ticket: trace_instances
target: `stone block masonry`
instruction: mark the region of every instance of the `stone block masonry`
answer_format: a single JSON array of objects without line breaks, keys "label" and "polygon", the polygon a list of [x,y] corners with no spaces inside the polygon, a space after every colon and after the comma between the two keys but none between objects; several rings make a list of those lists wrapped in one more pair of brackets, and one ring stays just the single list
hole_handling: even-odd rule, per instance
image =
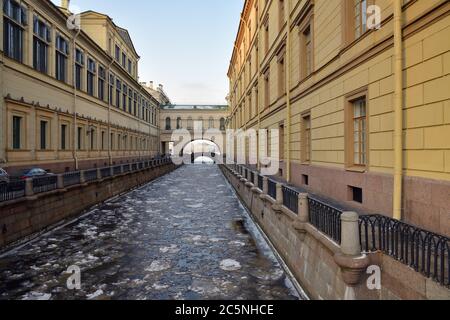
[{"label": "stone block masonry", "polygon": [[[351,212],[343,213],[341,219],[342,223],[341,242],[337,243],[320,231],[310,223],[309,211],[307,202],[308,194],[299,194],[298,214],[290,210],[283,205],[283,193],[277,192],[276,200],[268,195],[268,178],[264,178],[263,188],[248,180],[230,167],[221,166],[222,171],[241,199],[258,225],[262,228],[289,268],[301,286],[307,293],[310,298],[321,300],[353,300],[409,300],[413,299],[426,300],[450,299],[450,290],[399,261],[381,252],[374,252],[365,254],[361,252],[361,246],[358,240],[359,236],[358,215]],[[370,278],[374,273],[368,273],[371,266],[377,267],[380,272],[380,288],[371,289],[367,282],[372,283]],[[276,190],[280,189],[279,183]]]},{"label": "stone block masonry", "polygon": [[126,174],[122,174],[88,183],[73,186],[63,189],[59,189],[49,192],[38,194],[32,197],[23,198],[8,202],[0,203],[0,251],[7,249],[21,241],[29,239],[38,233],[44,232],[51,229],[65,221],[79,216],[85,211],[93,206],[139,186],[147,183],[176,169],[176,166],[170,162],[153,168],[147,168]]}]

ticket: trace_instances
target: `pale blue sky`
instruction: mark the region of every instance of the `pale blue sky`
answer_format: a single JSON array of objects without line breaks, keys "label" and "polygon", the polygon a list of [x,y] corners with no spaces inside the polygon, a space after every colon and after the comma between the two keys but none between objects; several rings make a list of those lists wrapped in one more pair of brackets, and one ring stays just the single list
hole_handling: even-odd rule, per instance
[{"label": "pale blue sky", "polygon": [[[82,11],[93,10],[108,14],[116,24],[129,30],[131,36],[137,50],[141,57],[140,66],[140,81],[148,81],[153,80],[155,84],[162,83],[173,103],[182,104],[224,104],[228,89],[227,72],[244,0],[133,0],[129,1],[115,0],[72,0],[71,5],[77,6]],[[55,4],[60,5],[60,0],[52,0]]]}]

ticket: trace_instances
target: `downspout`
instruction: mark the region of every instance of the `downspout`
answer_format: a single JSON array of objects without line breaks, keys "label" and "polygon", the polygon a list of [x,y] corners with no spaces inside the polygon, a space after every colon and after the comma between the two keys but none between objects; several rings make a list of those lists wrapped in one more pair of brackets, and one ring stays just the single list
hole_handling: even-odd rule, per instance
[{"label": "downspout", "polygon": [[285,70],[286,78],[286,86],[287,120],[287,148],[286,175],[286,179],[288,183],[291,181],[291,153],[290,149],[291,131],[291,109],[290,86],[290,62],[291,54],[290,50],[291,44],[291,34],[290,30],[291,24],[291,7],[290,9],[291,2],[287,0],[287,30],[286,53],[286,72]]},{"label": "downspout", "polygon": [[402,220],[402,208],[403,158],[403,46],[402,23],[402,3],[400,0],[396,0],[394,3],[394,63],[395,85],[394,101],[395,119],[394,148],[395,157],[394,172],[394,183],[393,206],[393,219]]},{"label": "downspout", "polygon": [[77,132],[77,113],[76,109],[77,103],[77,96],[76,79],[75,66],[76,60],[75,62],[76,56],[75,54],[76,50],[76,39],[79,35],[81,31],[81,29],[78,25],[76,34],[74,35],[73,42],[72,50],[73,62],[71,68],[72,66],[72,72],[73,78],[72,76],[73,86],[73,117],[74,121],[73,132],[73,157],[75,165],[75,170],[79,170],[79,166],[77,154],[78,141]]},{"label": "downspout", "polygon": [[114,59],[115,58],[111,57],[111,61],[108,66],[108,75],[107,79],[105,79],[107,91],[108,103],[108,135],[107,139],[108,143],[108,154],[109,164],[111,167],[112,163],[112,153],[111,146],[112,142],[110,141],[111,137],[111,105],[110,88],[110,83],[111,67],[114,63]]}]

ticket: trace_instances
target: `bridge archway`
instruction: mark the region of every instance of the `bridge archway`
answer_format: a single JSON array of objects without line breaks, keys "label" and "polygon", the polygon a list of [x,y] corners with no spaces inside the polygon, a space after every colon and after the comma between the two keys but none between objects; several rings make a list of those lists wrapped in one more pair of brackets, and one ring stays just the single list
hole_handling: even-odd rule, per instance
[{"label": "bridge archway", "polygon": [[216,159],[223,157],[222,151],[218,145],[213,141],[206,139],[196,139],[186,144],[180,153],[180,157],[184,159],[186,164],[186,159],[191,159],[187,162],[193,164],[212,164],[216,163]]}]

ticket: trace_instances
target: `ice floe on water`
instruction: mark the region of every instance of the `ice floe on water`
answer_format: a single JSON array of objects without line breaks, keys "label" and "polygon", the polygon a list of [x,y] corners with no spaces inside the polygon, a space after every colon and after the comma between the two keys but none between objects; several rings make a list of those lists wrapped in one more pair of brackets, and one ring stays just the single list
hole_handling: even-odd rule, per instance
[{"label": "ice floe on water", "polygon": [[238,261],[231,259],[226,259],[220,262],[220,268],[225,271],[236,271],[241,269],[241,265]]},{"label": "ice floe on water", "polygon": [[171,268],[171,264],[168,262],[166,261],[154,260],[149,267],[145,269],[145,271],[150,272],[159,272],[167,270]]},{"label": "ice floe on water", "polygon": [[39,300],[50,300],[52,295],[50,294],[38,292],[31,291],[33,292],[28,293],[22,297],[22,300],[30,300],[34,301]]},{"label": "ice floe on water", "polygon": [[161,247],[160,250],[161,253],[165,253],[174,254],[178,253],[180,250],[177,245],[171,245],[169,246]]}]

